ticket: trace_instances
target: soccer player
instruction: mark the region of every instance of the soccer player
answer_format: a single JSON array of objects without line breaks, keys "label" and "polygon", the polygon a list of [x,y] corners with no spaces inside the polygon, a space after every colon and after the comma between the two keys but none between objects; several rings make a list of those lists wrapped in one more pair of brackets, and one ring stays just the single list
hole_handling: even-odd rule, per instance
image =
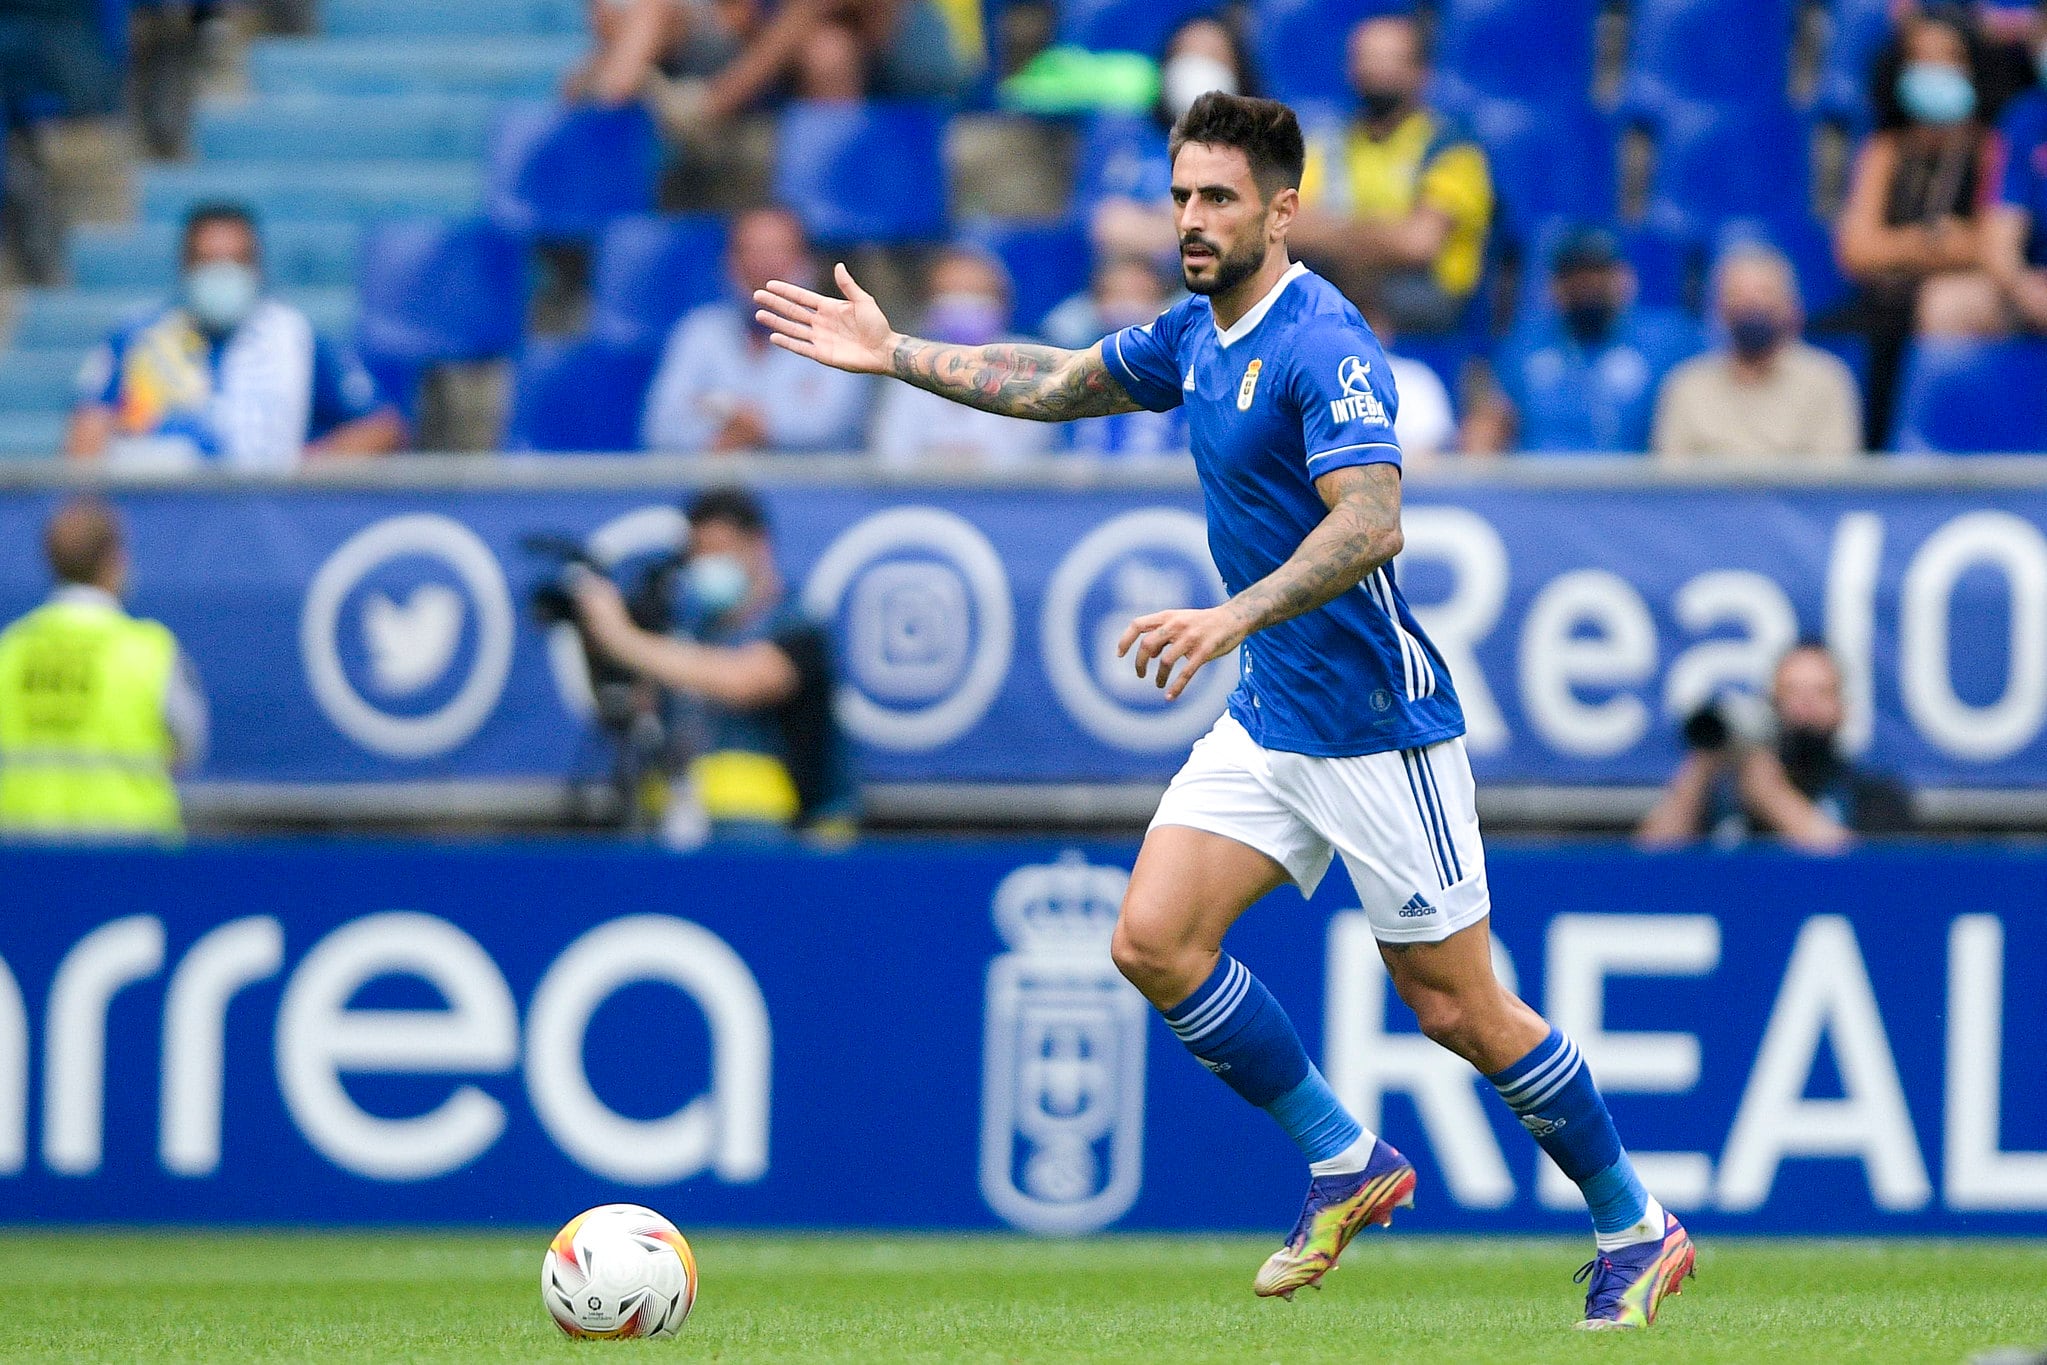
[{"label": "soccer player", "polygon": [[1298,209],[1304,142],[1293,111],[1275,101],[1212,93],[1195,102],[1171,133],[1172,189],[1188,300],[1081,353],[1025,344],[945,345],[898,334],[842,264],[835,273],[843,301],[779,281],[754,296],[775,344],[837,368],[888,375],[983,410],[1048,421],[1185,406],[1206,503],[1212,555],[1232,596],[1216,608],[1157,611],[1131,621],[1120,647],[1174,699],[1206,665],[1241,647],[1241,684],[1164,795],[1132,873],[1112,947],[1116,963],[1203,1064],[1279,1124],[1309,1160],[1312,1181],[1296,1228],[1256,1275],[1255,1292],[1285,1297],[1322,1279],[1357,1231],[1412,1202],[1414,1167],[1343,1108],[1269,991],[1222,947],[1226,931],[1248,908],[1289,879],[1311,894],[1336,854],[1342,856],[1397,989],[1429,1037],[1474,1064],[1588,1201],[1596,1233],[1583,1328],[1645,1327],[1694,1265],[1687,1231],[1642,1188],[1577,1047],[1499,983],[1491,971],[1488,888],[1460,708],[1443,660],[1402,601],[1390,563],[1401,547],[1397,399],[1379,343],[1335,288],[1289,259],[1285,237]]}]

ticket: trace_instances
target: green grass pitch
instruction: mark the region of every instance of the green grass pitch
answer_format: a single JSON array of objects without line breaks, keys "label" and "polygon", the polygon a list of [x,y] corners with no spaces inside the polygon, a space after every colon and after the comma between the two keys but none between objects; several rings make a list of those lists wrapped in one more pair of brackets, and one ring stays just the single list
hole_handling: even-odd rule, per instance
[{"label": "green grass pitch", "polygon": [[1292,1304],[1254,1300],[1248,1285],[1269,1244],[1260,1238],[1122,1238],[1044,1243],[1009,1237],[704,1235],[694,1239],[703,1280],[695,1313],[675,1340],[576,1344],[559,1337],[539,1305],[538,1268],[546,1235],[267,1235],[13,1231],[0,1233],[0,1359],[116,1361],[523,1361],[556,1357],[744,1361],[1019,1362],[1550,1362],[1590,1360],[1713,1362],[1958,1362],[1990,1346],[2047,1343],[2047,1245],[2022,1243],[1710,1241],[1702,1245],[1699,1276],[1646,1335],[1587,1335],[1568,1330],[1579,1302],[1569,1277],[1586,1252],[1577,1241],[1364,1237],[1322,1291]]}]

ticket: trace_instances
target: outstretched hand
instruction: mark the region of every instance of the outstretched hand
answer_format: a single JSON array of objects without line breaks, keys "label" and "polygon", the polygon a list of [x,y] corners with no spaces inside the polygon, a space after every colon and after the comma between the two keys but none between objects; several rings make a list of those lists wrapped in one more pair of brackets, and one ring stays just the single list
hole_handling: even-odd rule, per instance
[{"label": "outstretched hand", "polygon": [[888,373],[896,335],[873,297],[858,285],[842,262],[833,270],[844,299],[833,299],[799,285],[777,280],[754,293],[757,321],[770,330],[770,343],[835,368],[858,373]]}]

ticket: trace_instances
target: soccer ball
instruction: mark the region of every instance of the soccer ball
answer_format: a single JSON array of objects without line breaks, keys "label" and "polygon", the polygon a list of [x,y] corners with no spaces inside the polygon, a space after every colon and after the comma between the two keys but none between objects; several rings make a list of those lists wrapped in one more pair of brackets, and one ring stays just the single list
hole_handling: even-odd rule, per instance
[{"label": "soccer ball", "polygon": [[551,1241],[543,1261],[542,1294],[550,1315],[565,1334],[575,1338],[610,1339],[669,1336],[679,1329],[691,1310],[698,1285],[691,1247],[674,1225],[655,1211],[635,1204],[608,1204],[591,1209],[571,1220]]}]

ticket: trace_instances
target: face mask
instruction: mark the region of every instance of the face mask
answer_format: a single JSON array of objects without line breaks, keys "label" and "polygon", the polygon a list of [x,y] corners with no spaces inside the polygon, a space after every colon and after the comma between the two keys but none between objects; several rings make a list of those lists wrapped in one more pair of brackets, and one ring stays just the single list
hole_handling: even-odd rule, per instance
[{"label": "face mask", "polygon": [[1935,125],[1951,125],[1969,117],[1976,108],[1976,93],[1968,78],[1953,67],[1941,63],[1915,62],[1908,65],[1897,80],[1897,95],[1909,115],[1918,122]]},{"label": "face mask", "polygon": [[1784,330],[1776,316],[1770,313],[1753,311],[1734,314],[1727,319],[1727,332],[1734,351],[1744,359],[1755,360],[1766,356],[1778,346],[1784,334]]},{"label": "face mask", "polygon": [[934,340],[949,344],[975,346],[991,343],[1002,335],[1007,322],[1005,309],[1000,301],[980,295],[947,294],[934,297],[924,313],[924,330]]},{"label": "face mask", "polygon": [[1563,311],[1563,319],[1568,330],[1577,341],[1585,345],[1595,345],[1604,341],[1611,332],[1617,315],[1616,307],[1607,299],[1592,299],[1574,304]]},{"label": "face mask", "polygon": [[1404,107],[1408,97],[1404,91],[1367,87],[1359,91],[1360,104],[1368,120],[1379,121],[1389,117]]},{"label": "face mask", "polygon": [[743,600],[750,586],[750,575],[737,557],[726,554],[703,554],[691,557],[684,575],[684,587],[688,595],[707,617],[717,617],[730,611]]},{"label": "face mask", "polygon": [[223,334],[231,331],[247,318],[258,300],[261,291],[260,276],[250,267],[234,261],[211,261],[192,267],[184,277],[183,290],[185,306],[202,328],[214,334]]},{"label": "face mask", "polygon": [[1235,74],[1228,65],[1211,55],[1188,53],[1169,59],[1161,69],[1161,97],[1168,113],[1177,121],[1201,95],[1214,91],[1235,95],[1239,91]]}]

